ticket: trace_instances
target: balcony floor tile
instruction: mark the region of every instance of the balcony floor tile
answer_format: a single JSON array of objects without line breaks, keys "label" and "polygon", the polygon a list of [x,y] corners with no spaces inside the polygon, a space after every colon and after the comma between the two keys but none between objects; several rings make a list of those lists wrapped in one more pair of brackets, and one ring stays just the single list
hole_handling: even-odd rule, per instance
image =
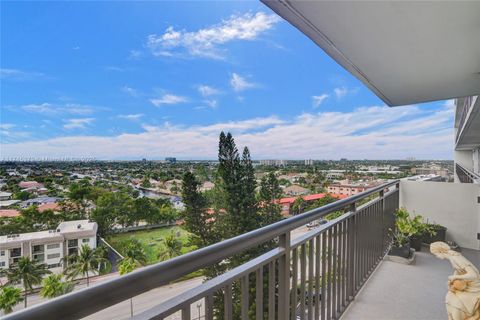
[{"label": "balcony floor tile", "polygon": [[[368,281],[344,314],[341,320],[447,320],[444,302],[447,291],[447,278],[454,272],[448,260],[439,260],[428,252],[428,248],[424,247],[421,252],[417,252],[415,264],[411,265],[405,265],[388,261],[383,261]],[[476,265],[480,267],[480,251],[463,249],[461,253]]]}]

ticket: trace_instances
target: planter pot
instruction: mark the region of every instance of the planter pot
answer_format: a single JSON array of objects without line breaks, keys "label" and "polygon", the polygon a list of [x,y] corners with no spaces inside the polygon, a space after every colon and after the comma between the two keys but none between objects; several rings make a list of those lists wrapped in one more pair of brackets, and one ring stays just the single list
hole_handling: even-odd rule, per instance
[{"label": "planter pot", "polygon": [[389,255],[393,256],[397,256],[405,258],[408,258],[410,255],[410,244],[406,244],[408,245],[401,247],[392,246],[389,252]]},{"label": "planter pot", "polygon": [[444,227],[443,227],[436,229],[436,234],[432,236],[429,234],[428,233],[424,235],[423,240],[424,243],[429,244],[439,241],[445,242],[446,238],[446,230],[448,230]]},{"label": "planter pot", "polygon": [[414,248],[417,252],[421,251],[422,242],[423,240],[423,236],[412,236],[410,240],[410,244],[411,248]]}]

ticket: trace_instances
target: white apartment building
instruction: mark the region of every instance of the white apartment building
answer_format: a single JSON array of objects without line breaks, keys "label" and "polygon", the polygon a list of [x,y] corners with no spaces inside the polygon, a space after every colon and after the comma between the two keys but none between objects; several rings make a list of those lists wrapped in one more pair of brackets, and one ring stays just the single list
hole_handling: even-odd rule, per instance
[{"label": "white apartment building", "polygon": [[0,268],[5,269],[17,262],[20,257],[24,256],[45,264],[50,269],[62,267],[62,258],[68,255],[76,254],[81,246],[85,244],[92,248],[96,248],[97,244],[96,238],[97,228],[97,223],[86,220],[78,220],[74,221],[68,221],[60,223],[57,229],[53,230],[0,236]]}]

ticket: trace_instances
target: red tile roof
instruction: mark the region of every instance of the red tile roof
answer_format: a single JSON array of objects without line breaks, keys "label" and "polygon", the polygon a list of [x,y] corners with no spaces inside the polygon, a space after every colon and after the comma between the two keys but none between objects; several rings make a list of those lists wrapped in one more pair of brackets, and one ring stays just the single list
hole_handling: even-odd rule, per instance
[{"label": "red tile roof", "polygon": [[4,210],[0,210],[0,217],[15,217],[20,216],[20,211],[13,209],[2,209]]},{"label": "red tile roof", "polygon": [[[312,201],[317,200],[323,198],[328,195],[338,199],[343,199],[347,197],[347,195],[339,194],[338,194],[318,193],[320,194],[314,194],[302,196],[302,198],[306,201]],[[279,199],[279,203],[282,204],[293,204],[298,197],[287,197],[289,198],[285,198]]]},{"label": "red tile roof", "polygon": [[57,211],[61,209],[61,205],[58,203],[46,203],[38,206],[38,211],[41,212],[45,211],[46,210],[50,210]]}]

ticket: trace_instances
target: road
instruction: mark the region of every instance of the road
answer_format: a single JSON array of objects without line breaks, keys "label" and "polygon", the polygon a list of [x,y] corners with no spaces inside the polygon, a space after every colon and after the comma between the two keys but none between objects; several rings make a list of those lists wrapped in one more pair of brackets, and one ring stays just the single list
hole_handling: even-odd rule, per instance
[{"label": "road", "polygon": [[[173,297],[200,285],[203,281],[202,277],[196,278],[176,283],[160,287],[149,291],[137,296],[132,299],[134,314],[137,314]],[[84,319],[93,320],[126,319],[130,319],[131,308],[130,299],[122,302],[103,310]],[[203,318],[204,314],[204,304],[202,300],[191,305],[191,315],[193,319]],[[118,277],[119,273],[114,273],[104,276],[96,277],[91,280],[90,286]],[[42,298],[37,294],[28,296],[28,305],[33,306],[47,300]],[[305,226],[292,231],[291,238],[294,239],[309,231]],[[170,320],[180,320],[181,316],[180,311],[167,318]],[[75,291],[86,287],[86,284],[75,285]],[[14,308],[14,311],[23,309],[23,302]]]}]

